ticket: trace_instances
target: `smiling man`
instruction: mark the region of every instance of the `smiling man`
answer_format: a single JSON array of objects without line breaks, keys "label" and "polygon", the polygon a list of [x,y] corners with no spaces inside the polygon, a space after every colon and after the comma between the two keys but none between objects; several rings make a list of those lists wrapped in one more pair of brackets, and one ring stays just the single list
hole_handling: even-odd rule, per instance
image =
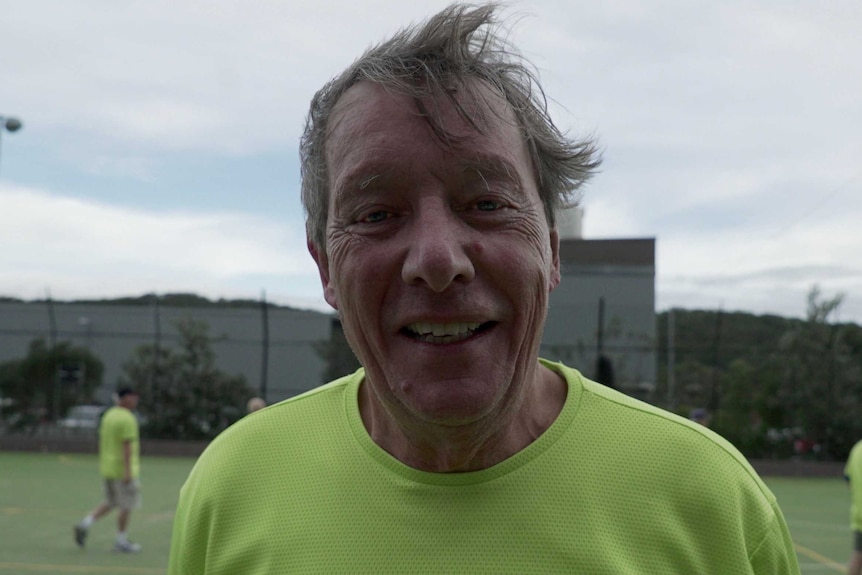
[{"label": "smiling man", "polygon": [[593,142],[569,140],[550,122],[539,85],[524,61],[494,33],[494,6],[454,6],[371,49],[315,95],[301,147],[309,251],[317,263],[326,300],[339,312],[347,340],[362,365],[360,371],[238,422],[214,441],[199,460],[183,489],[175,521],[170,574],[299,573],[654,573],[798,574],[793,544],[775,499],[737,450],[707,429],[589,381],[573,369],[537,357],[551,292],[560,281],[559,242],[553,218],[600,163]]},{"label": "smiling man", "polygon": [[[560,281],[557,236],[548,227],[526,144],[504,99],[476,80],[468,88],[447,93],[437,87],[418,97],[400,94],[372,81],[361,81],[347,90],[334,107],[326,155],[332,199],[328,211],[325,246],[309,246],[318,264],[327,302],[340,311],[346,336],[365,369],[365,384],[359,388],[360,414],[373,440],[395,457],[419,469],[444,472],[475,470],[492,466],[526,447],[554,421],[566,398],[564,380],[536,361],[549,293]],[[478,105],[485,106],[480,132],[458,113],[459,108],[472,118],[479,115]],[[431,117],[442,137],[432,130]]]}]

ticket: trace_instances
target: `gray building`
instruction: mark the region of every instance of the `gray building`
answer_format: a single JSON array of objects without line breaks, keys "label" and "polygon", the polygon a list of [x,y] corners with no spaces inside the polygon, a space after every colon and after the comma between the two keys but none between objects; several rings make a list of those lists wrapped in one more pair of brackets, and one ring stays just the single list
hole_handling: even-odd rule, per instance
[{"label": "gray building", "polygon": [[132,305],[32,302],[0,302],[0,362],[24,358],[31,340],[42,337],[46,342],[68,341],[88,348],[105,363],[104,382],[95,399],[108,403],[122,369],[122,365],[140,345],[153,344],[170,347],[178,341],[177,321],[188,318],[207,322],[218,369],[232,375],[243,375],[252,388],[262,392],[264,387],[267,401],[272,402],[287,398],[324,383],[325,365],[315,349],[315,343],[329,340],[334,316],[313,311],[268,307],[265,315],[260,307],[173,307],[165,305]]},{"label": "gray building", "polygon": [[655,388],[656,374],[655,339],[655,238],[587,240],[569,237],[561,240],[560,254],[562,273],[562,282],[550,296],[550,308],[541,349],[542,356],[565,363],[580,370],[586,376],[599,379],[598,364],[600,355],[613,374],[613,387],[646,400]]}]

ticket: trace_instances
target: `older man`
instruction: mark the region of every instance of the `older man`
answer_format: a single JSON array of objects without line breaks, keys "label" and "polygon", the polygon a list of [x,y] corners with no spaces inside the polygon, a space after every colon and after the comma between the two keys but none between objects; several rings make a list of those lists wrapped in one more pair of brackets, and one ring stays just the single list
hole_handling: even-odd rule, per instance
[{"label": "older man", "polygon": [[799,572],[786,525],[774,498],[740,454],[711,431],[587,380],[573,369],[537,358],[550,294],[560,280],[559,243],[553,216],[600,162],[591,141],[568,141],[548,118],[536,78],[493,29],[494,6],[453,6],[369,51],[315,95],[302,143],[303,199],[307,212],[308,247],[318,266],[326,300],[340,313],[347,339],[363,367],[355,373],[241,421],[216,439],[198,462],[183,489],[176,519],[169,573],[204,573],[723,573],[791,574]]}]

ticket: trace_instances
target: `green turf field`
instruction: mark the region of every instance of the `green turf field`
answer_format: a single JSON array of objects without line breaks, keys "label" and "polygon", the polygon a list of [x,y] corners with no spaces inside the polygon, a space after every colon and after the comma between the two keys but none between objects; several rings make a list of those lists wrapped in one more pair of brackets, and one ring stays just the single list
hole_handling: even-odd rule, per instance
[{"label": "green turf field", "polygon": [[850,555],[852,540],[849,524],[849,490],[843,478],[815,478],[807,479],[767,477],[766,482],[775,494],[788,522],[796,546],[802,574],[829,573],[846,573],[845,567]]},{"label": "green turf field", "polygon": [[[136,555],[115,554],[111,550],[115,528],[114,514],[91,527],[86,549],[79,549],[73,542],[72,525],[101,500],[101,491],[97,461],[94,455],[67,455],[0,452],[0,575],[45,573],[86,575],[160,574],[166,571],[173,513],[179,488],[194,463],[190,458],[142,458],[143,507],[133,514],[130,537],[143,545],[143,551]],[[767,478],[767,482],[778,498],[788,520],[804,575],[843,573],[850,549],[848,490],[842,479],[801,479]]]},{"label": "green turf field", "polygon": [[76,454],[40,454],[0,452],[0,575],[45,573],[86,575],[93,574],[160,574],[166,572],[173,515],[179,490],[193,463],[193,459],[143,457],[141,475],[143,507],[133,513],[130,528],[130,539],[142,543],[142,553],[132,555],[111,552],[116,526],[115,512],[96,523],[90,530],[86,548],[79,549],[73,541],[72,526],[102,499],[97,456]]}]

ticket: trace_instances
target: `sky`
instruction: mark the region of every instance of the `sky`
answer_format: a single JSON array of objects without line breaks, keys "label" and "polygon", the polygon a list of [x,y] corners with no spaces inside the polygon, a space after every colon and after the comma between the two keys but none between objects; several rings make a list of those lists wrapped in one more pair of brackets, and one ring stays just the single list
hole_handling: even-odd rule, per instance
[{"label": "sky", "polygon": [[[67,300],[191,292],[211,298],[249,298],[326,311],[316,267],[306,250],[300,188],[298,143],[310,99],[319,88],[368,48],[407,24],[421,21],[450,2],[433,0],[297,1],[183,0],[0,1],[0,116],[20,118],[24,128],[0,134],[0,297]],[[724,0],[717,2],[618,0],[587,2],[539,0],[508,3],[501,14],[511,25],[509,37],[538,70],[556,124],[571,136],[595,136],[603,151],[604,165],[582,194],[584,238],[656,238],[656,308],[717,309],[804,318],[808,291],[816,284],[825,298],[844,295],[836,320],[862,323],[862,22],[862,3],[855,0]]]}]

